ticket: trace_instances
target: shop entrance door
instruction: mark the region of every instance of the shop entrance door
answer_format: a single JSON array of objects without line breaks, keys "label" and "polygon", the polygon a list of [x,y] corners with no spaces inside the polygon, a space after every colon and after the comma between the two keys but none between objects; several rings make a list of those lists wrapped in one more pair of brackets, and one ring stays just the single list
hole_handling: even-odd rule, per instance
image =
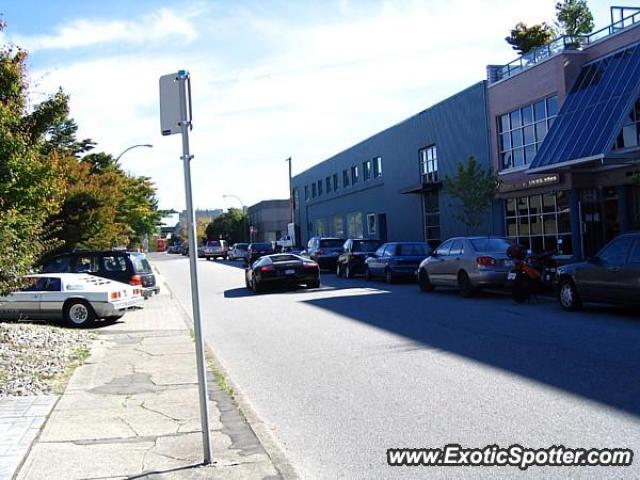
[{"label": "shop entrance door", "polygon": [[594,256],[602,247],[620,233],[619,204],[619,195],[616,188],[584,190],[581,195],[582,235],[583,256],[586,258]]}]

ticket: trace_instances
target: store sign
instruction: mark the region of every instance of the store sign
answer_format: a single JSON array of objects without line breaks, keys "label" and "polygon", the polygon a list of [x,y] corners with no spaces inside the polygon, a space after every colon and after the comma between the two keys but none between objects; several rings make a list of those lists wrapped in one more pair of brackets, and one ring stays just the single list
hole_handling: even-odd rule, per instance
[{"label": "store sign", "polygon": [[541,187],[560,183],[560,174],[550,174],[540,177],[533,178],[525,181],[515,182],[504,182],[500,184],[500,192],[507,192],[527,189],[532,188]]}]

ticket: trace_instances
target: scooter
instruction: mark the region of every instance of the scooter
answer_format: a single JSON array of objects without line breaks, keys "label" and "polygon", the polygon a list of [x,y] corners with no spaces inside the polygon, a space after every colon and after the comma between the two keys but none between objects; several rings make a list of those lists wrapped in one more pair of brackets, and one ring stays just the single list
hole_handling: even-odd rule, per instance
[{"label": "scooter", "polygon": [[557,268],[557,261],[552,257],[556,254],[555,250],[535,255],[528,251],[523,246],[517,245],[513,245],[507,251],[507,256],[515,261],[514,268],[508,273],[507,282],[511,287],[512,297],[516,303],[523,303],[529,299],[533,294],[548,293],[553,291]]}]

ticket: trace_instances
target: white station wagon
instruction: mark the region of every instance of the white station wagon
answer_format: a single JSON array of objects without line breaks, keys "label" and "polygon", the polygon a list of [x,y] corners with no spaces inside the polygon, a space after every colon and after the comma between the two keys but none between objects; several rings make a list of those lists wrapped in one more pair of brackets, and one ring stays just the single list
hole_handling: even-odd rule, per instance
[{"label": "white station wagon", "polygon": [[40,319],[63,320],[69,327],[88,327],[97,319],[115,320],[123,316],[127,310],[144,304],[140,288],[103,278],[86,274],[66,273],[42,274],[27,276],[28,286],[5,297],[0,297],[0,319]]}]

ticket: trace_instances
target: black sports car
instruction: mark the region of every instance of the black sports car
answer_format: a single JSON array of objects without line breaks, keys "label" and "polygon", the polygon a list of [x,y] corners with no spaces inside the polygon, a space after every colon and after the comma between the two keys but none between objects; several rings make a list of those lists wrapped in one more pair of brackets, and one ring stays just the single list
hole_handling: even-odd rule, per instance
[{"label": "black sports car", "polygon": [[258,293],[262,291],[268,286],[297,286],[304,285],[308,288],[318,288],[320,285],[319,265],[315,262],[297,255],[289,254],[276,254],[264,256],[245,269],[245,283],[247,287]]}]

